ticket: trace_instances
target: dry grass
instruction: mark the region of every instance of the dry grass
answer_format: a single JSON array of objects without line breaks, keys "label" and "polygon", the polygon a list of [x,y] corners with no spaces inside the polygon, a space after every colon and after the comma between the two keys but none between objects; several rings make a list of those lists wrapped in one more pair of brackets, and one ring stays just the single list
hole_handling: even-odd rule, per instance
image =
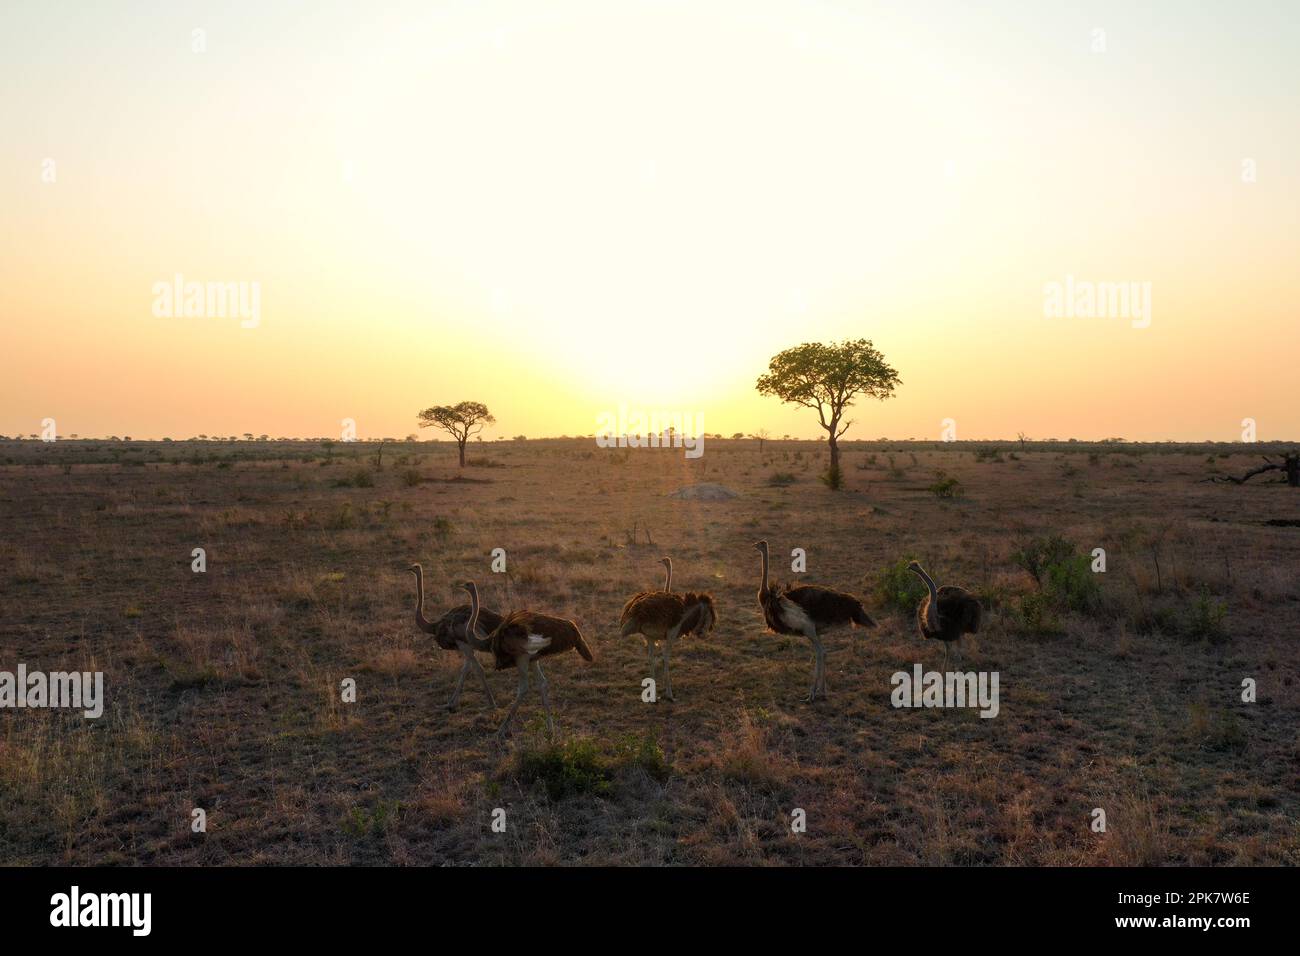
[{"label": "dry grass", "polygon": [[[971,449],[892,443],[847,446],[844,493],[831,493],[816,480],[826,461],[813,443],[712,441],[698,462],[672,450],[600,451],[588,440],[496,444],[467,482],[456,481],[454,450],[439,445],[389,446],[383,471],[368,466],[368,449],[290,445],[137,444],[104,451],[105,443],[1,444],[0,582],[6,593],[0,669],[102,668],[109,704],[101,721],[45,711],[0,711],[0,863],[979,864],[1300,863],[1300,706],[1294,636],[1300,629],[1300,530],[1263,523],[1297,514],[1295,492],[1273,485],[1204,485],[1206,448],[1005,445],[977,460]],[[804,642],[765,633],[754,599],[757,536],[769,538],[776,556],[806,548],[810,580],[873,596],[884,568],[916,556],[941,580],[973,588],[988,602],[987,627],[965,650],[969,668],[1000,672],[1001,714],[989,721],[969,712],[892,709],[890,675],[919,661],[935,668],[942,650],[917,641],[907,612],[875,606],[879,628],[828,637],[829,701],[801,705],[811,666]],[[547,665],[560,738],[542,741],[535,692],[519,711],[523,729],[502,749],[492,737],[504,710],[491,711],[472,678],[455,713],[442,710],[461,664],[414,630],[409,562],[422,561],[433,611],[460,600],[450,582],[472,575],[493,607],[531,607],[574,618],[598,654],[593,664],[571,655]],[[644,644],[617,637],[617,614],[629,593],[658,583],[660,554],[673,555],[678,587],[713,591],[720,621],[708,640],[681,640],[672,658],[676,703],[643,704]],[[1085,613],[1058,608],[1055,628],[1027,628],[1022,605],[1036,587],[1010,558],[1023,541],[1051,534],[1108,551],[1098,608]],[[741,495],[724,502],[673,501],[665,494],[697,479],[723,483]],[[939,500],[929,490],[939,471],[960,483],[962,496]],[[488,673],[502,706],[513,696],[514,674]],[[489,573],[495,547],[507,549],[509,574]],[[190,833],[192,808],[208,811],[208,834]],[[208,573],[190,572],[192,548],[207,549]],[[1240,702],[1244,677],[1258,682],[1258,703]],[[1091,811],[1106,808],[1108,832],[1091,832]],[[793,809],[807,812],[807,833],[790,832]],[[342,680],[356,680],[357,703],[340,701]],[[506,810],[507,832],[491,832],[493,809]],[[1220,470],[1244,471],[1245,458],[1215,460]]]}]

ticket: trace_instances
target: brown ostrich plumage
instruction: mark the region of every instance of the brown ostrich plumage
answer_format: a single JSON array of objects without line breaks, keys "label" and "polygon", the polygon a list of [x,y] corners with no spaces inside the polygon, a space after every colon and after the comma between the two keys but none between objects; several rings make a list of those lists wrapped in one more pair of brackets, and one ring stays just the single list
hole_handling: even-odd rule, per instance
[{"label": "brown ostrich plumage", "polygon": [[707,635],[716,623],[716,612],[712,596],[704,592],[669,593],[664,591],[638,593],[627,602],[620,617],[621,633],[624,637],[639,633],[645,638],[651,677],[655,676],[655,649],[660,643],[664,666],[666,700],[673,700],[670,669],[670,656],[673,641],[685,634]]},{"label": "brown ostrich plumage", "polygon": [[[588,661],[595,660],[592,651],[574,622],[561,618],[526,610],[510,612],[493,630],[487,639],[498,670],[514,666],[519,672],[520,680],[516,697],[497,733],[500,738],[506,733],[529,686],[528,674],[530,669],[536,674],[547,721],[548,732],[554,734],[554,728],[549,696],[549,685],[541,666],[540,658],[572,650]],[[471,627],[480,615],[478,592],[474,582],[470,581],[462,585],[471,598]]]},{"label": "brown ostrich plumage", "polygon": [[809,640],[814,649],[814,674],[809,693],[804,699],[811,702],[828,693],[825,681],[825,653],[820,636],[827,631],[845,625],[872,627],[874,623],[859,599],[848,593],[816,585],[781,586],[769,583],[769,544],[764,540],[754,544],[762,557],[762,574],[757,598],[769,630],[778,633],[803,636]]},{"label": "brown ostrich plumage", "polygon": [[[949,644],[960,641],[964,634],[974,634],[978,632],[982,618],[982,607],[978,599],[964,588],[949,585],[937,587],[932,579],[916,561],[909,563],[909,570],[918,575],[927,586],[927,593],[918,604],[916,615],[918,633],[922,639],[936,639],[944,642],[946,668]],[[931,603],[935,613],[931,615]]]},{"label": "brown ostrich plumage", "polygon": [[516,666],[520,659],[535,659],[575,649],[587,661],[594,661],[594,655],[576,625],[569,620],[526,610],[511,612],[490,632],[489,641],[496,669],[501,670]]},{"label": "brown ostrich plumage", "polygon": [[457,605],[432,622],[424,615],[424,591],[422,566],[417,563],[407,569],[416,577],[417,597],[415,616],[417,627],[423,632],[431,635],[439,648],[449,651],[459,651],[465,658],[452,696],[446,705],[451,710],[457,706],[466,675],[471,669],[477,672],[491,704],[495,708],[496,704],[481,665],[474,654],[474,650],[487,651],[489,646],[482,628],[493,628],[501,622],[501,615],[489,608],[479,608],[478,628],[472,634],[467,630],[471,615],[470,605]]}]

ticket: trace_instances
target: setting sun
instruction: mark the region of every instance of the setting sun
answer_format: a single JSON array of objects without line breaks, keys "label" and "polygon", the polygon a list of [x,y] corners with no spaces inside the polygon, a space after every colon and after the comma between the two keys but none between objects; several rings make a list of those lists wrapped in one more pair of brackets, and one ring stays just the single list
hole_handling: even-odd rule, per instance
[{"label": "setting sun", "polygon": [[[490,401],[506,434],[582,433],[620,401],[703,412],[720,433],[770,428],[811,437],[807,421],[753,393],[767,358],[792,342],[868,336],[897,363],[906,386],[886,412],[873,408],[849,438],[936,437],[944,417],[960,418],[964,434],[1233,440],[1245,414],[1276,438],[1298,427],[1284,384],[1294,350],[1282,346],[1297,300],[1297,170],[1281,158],[1298,146],[1296,124],[1273,121],[1273,71],[1284,69],[1284,28],[1257,35],[1249,58],[1229,44],[1250,22],[1205,14],[1182,23],[1181,38],[1121,7],[1111,11],[1108,47],[1096,53],[1091,22],[1063,9],[1000,20],[947,4],[935,12],[835,4],[628,2],[397,4],[376,12],[342,6],[297,19],[274,6],[206,12],[175,4],[90,11],[71,21],[42,4],[10,5],[3,15],[6,68],[28,92],[10,103],[5,130],[5,338],[15,371],[3,384],[3,430],[27,434],[49,415],[68,433],[182,437],[205,432],[329,435],[349,416],[364,437],[406,434],[425,403],[468,395]],[[178,272],[196,281],[260,283],[262,319],[255,330],[223,318],[155,318],[150,289]],[[1044,286],[1065,278],[1151,284],[1153,321],[1143,330],[1111,318],[1045,317]],[[1190,32],[1227,46],[1216,69],[1256,95],[1246,112],[1217,96],[1199,65],[1181,57]],[[1216,370],[1224,334],[1249,361]],[[1195,115],[1176,106],[1197,96]]]}]

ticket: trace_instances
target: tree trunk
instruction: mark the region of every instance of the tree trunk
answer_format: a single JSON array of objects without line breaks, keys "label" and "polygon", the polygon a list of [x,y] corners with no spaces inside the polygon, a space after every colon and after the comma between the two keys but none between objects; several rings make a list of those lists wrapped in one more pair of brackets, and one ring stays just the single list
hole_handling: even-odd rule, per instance
[{"label": "tree trunk", "polygon": [[459,462],[459,466],[462,470],[465,466],[465,440],[458,441]]}]

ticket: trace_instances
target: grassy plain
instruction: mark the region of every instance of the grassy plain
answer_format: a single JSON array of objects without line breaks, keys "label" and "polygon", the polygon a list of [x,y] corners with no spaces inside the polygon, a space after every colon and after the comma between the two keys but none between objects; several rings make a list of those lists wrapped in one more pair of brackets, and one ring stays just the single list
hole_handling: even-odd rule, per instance
[{"label": "grassy plain", "polygon": [[[842,493],[823,487],[824,447],[812,442],[708,440],[698,461],[675,449],[601,450],[589,439],[478,444],[462,474],[447,443],[387,444],[376,468],[374,444],[65,441],[0,443],[0,669],[103,670],[109,705],[99,721],[53,710],[0,710],[0,864],[1198,864],[1300,864],[1300,526],[1300,493],[1259,479],[1241,487],[1201,483],[1207,473],[1241,473],[1259,460],[1236,446],[848,442]],[[559,739],[543,740],[536,695],[524,702],[519,729],[503,747],[492,736],[514,691],[514,674],[488,672],[502,708],[492,711],[471,681],[456,712],[444,712],[460,657],[437,650],[414,626],[411,562],[422,561],[433,613],[456,601],[449,582],[474,576],[492,607],[527,607],[574,618],[598,655],[591,665],[572,654],[548,662]],[[890,707],[891,673],[941,662],[942,647],[918,640],[909,610],[879,586],[890,566],[916,556],[940,581],[974,589],[986,603],[985,629],[966,649],[965,667],[1000,672],[1000,715]],[[812,671],[805,642],[765,633],[756,600],[759,536],[780,556],[806,548],[809,580],[863,594],[879,627],[829,636],[828,701],[800,704]],[[618,638],[618,611],[631,592],[661,585],[660,554],[674,557],[677,587],[714,593],[720,625],[706,640],[683,639],[673,655],[674,703],[643,704],[644,644]],[[1027,543],[1057,535],[1085,556],[1104,547],[1108,567],[1085,600],[1073,601],[1037,583],[1013,558]],[[701,480],[735,490],[731,501],[676,500],[667,494]],[[489,572],[492,549],[506,548],[509,574]],[[340,681],[357,680],[357,703],[340,702]],[[194,807],[207,811],[207,833],[190,831]],[[791,833],[793,809],[806,810],[807,832]],[[1243,679],[1257,681],[1257,702],[1241,702]],[[493,809],[506,810],[506,832],[491,831]],[[191,551],[202,547],[208,570],[193,573]],[[1107,832],[1090,828],[1096,807],[1107,811]]]}]

